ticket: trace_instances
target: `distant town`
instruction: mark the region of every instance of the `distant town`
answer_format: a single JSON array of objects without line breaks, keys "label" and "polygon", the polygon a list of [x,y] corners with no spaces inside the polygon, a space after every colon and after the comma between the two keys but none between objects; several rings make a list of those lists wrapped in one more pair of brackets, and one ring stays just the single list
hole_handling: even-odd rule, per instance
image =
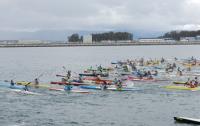
[{"label": "distant town", "polygon": [[0,40],[0,47],[45,47],[74,46],[119,46],[140,45],[185,45],[196,44],[200,44],[200,31],[172,31],[167,33],[166,33],[162,36],[157,37],[153,38],[142,38],[134,39],[134,37],[132,33],[124,32],[111,32],[99,33],[84,35],[80,35],[76,33],[69,36],[68,35],[68,40],[64,41],[60,41],[30,40]]}]

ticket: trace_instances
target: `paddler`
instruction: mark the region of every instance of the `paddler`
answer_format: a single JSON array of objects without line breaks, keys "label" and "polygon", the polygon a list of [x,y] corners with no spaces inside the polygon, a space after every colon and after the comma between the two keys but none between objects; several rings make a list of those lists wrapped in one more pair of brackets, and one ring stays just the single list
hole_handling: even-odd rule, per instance
[{"label": "paddler", "polygon": [[103,81],[101,88],[103,90],[107,89],[107,82],[105,81]]},{"label": "paddler", "polygon": [[67,78],[70,79],[71,77],[71,71],[69,69],[67,72]]},{"label": "paddler", "polygon": [[83,80],[81,75],[79,75],[78,81],[79,83],[83,83]]},{"label": "paddler", "polygon": [[113,81],[113,84],[116,84],[118,81],[116,77]]},{"label": "paddler", "polygon": [[26,91],[30,90],[28,89],[28,85],[29,84],[25,85],[24,90]]},{"label": "paddler", "polygon": [[194,80],[194,85],[197,87],[199,83],[198,80],[198,78],[196,76]]},{"label": "paddler", "polygon": [[35,89],[36,88],[40,87],[39,86],[39,82],[37,78],[34,80]]},{"label": "paddler", "polygon": [[69,83],[64,86],[64,90],[66,91],[70,91],[73,87],[71,84],[70,80]]},{"label": "paddler", "polygon": [[116,86],[117,90],[121,90],[122,86],[122,82],[123,81],[119,80],[118,81],[116,84]]},{"label": "paddler", "polygon": [[14,86],[15,84],[13,80],[10,81],[11,86]]}]

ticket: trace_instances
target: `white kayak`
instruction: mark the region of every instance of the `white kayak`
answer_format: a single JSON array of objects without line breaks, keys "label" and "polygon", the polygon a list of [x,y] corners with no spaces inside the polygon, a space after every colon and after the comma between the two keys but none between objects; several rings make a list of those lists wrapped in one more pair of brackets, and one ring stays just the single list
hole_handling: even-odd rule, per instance
[{"label": "white kayak", "polygon": [[31,95],[41,95],[41,94],[29,91],[21,90],[15,89],[13,89],[11,90],[17,93]]},{"label": "white kayak", "polygon": [[63,91],[64,93],[64,91],[68,92],[79,93],[90,93],[90,92],[86,90],[74,89],[68,91],[63,89],[64,88],[49,88],[49,90],[56,91]]},{"label": "white kayak", "polygon": [[174,120],[178,121],[176,122],[187,123],[196,124],[200,124],[200,119],[191,118],[185,117],[174,117]]}]

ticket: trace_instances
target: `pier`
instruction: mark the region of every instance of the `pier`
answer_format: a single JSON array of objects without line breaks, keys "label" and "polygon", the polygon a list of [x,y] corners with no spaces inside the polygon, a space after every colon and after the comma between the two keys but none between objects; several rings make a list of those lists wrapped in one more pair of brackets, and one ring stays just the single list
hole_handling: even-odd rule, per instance
[{"label": "pier", "polygon": [[127,43],[127,42],[122,43],[124,42],[117,43],[119,42],[113,43],[41,43],[35,44],[37,43],[31,44],[28,43],[24,44],[0,44],[0,48],[18,47],[67,47],[84,46],[148,46],[165,45],[200,45],[200,41],[196,41],[182,42],[179,41],[175,42],[141,42],[133,41],[135,42],[131,42]]}]

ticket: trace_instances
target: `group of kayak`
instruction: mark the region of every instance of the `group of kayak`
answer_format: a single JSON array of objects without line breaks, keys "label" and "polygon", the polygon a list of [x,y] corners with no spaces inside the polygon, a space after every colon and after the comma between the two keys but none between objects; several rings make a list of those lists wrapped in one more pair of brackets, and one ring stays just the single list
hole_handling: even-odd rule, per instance
[{"label": "group of kayak", "polygon": [[[157,59],[150,59],[146,60],[143,58],[138,59],[132,59],[134,60],[129,59],[124,61],[120,61],[112,62],[109,67],[103,67],[100,65],[94,68],[90,67],[82,72],[76,76],[72,75],[71,70],[67,70],[64,66],[65,73],[61,74],[57,74],[56,77],[59,77],[59,81],[53,81],[48,84],[43,84],[39,83],[39,78],[35,78],[33,82],[17,81],[16,83],[11,79],[9,88],[14,89],[20,89],[24,91],[30,91],[30,87],[35,88],[43,88],[56,91],[60,91],[83,92],[89,92],[88,89],[99,90],[125,91],[131,91],[140,90],[133,83],[159,83],[163,81],[171,82],[171,84],[167,86],[164,86],[165,88],[172,89],[190,90],[197,89],[199,90],[199,84],[197,76],[193,76],[197,74],[200,61],[194,58],[182,59],[178,60],[177,58],[171,59],[163,59],[165,58]],[[188,78],[188,81],[182,81],[183,79]],[[191,81],[190,78],[195,78]],[[175,82],[172,84],[172,79]],[[175,78],[171,77],[172,74]],[[181,81],[178,81],[180,77]]]}]

